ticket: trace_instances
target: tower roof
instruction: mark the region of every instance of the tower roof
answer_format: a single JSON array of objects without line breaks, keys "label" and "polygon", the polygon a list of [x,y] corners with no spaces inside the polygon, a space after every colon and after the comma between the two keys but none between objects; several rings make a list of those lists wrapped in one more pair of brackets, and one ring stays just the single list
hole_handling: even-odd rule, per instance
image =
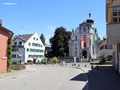
[{"label": "tower roof", "polygon": [[90,24],[94,24],[94,20],[91,18],[91,13],[89,13],[89,18],[85,21]]}]

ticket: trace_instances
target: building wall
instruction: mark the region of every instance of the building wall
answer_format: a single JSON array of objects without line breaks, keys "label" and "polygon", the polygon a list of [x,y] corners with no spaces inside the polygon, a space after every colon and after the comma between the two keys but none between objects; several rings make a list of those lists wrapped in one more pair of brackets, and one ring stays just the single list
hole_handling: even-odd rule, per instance
[{"label": "building wall", "polygon": [[[16,51],[12,51],[12,55],[17,55],[15,56],[19,55],[17,56],[22,55],[21,57],[12,57],[12,61],[16,61],[14,60],[20,61],[20,60],[24,61],[24,57],[25,55],[24,50],[24,46],[25,42],[20,39],[15,39],[13,43],[13,46],[16,46],[12,48],[15,49],[19,49]],[[14,45],[14,42],[17,42],[17,46]],[[22,45],[19,45],[19,42],[22,42]]]},{"label": "building wall", "polygon": [[[80,26],[75,29],[76,30],[72,32],[73,34],[71,37],[70,41],[69,39],[69,56],[81,57],[82,57],[82,51],[86,50],[87,52],[87,58],[89,58],[89,54],[91,54],[91,58],[97,58],[98,54],[99,54],[99,50],[98,45],[96,42],[98,39],[98,37],[96,33],[95,33],[93,29],[96,29],[94,27],[90,27],[86,25],[83,25],[86,27],[87,31],[85,32],[84,33],[83,28],[84,27]],[[86,48],[83,50],[80,49],[80,36],[87,35],[85,34],[90,34],[90,43],[88,44],[90,44],[89,48]],[[93,31],[95,34],[94,49],[94,55],[93,53],[93,49],[91,43],[92,45],[92,35]],[[77,45],[78,46],[75,45],[76,43]],[[77,39],[76,37],[77,35]],[[79,28],[80,27],[82,28]],[[77,49],[76,48],[77,46]],[[77,51],[77,54],[76,52]],[[81,56],[80,55],[81,53]]]},{"label": "building wall", "polygon": [[118,61],[117,60],[117,44],[114,44],[113,47],[113,64],[117,70]]},{"label": "building wall", "polygon": [[[25,62],[27,62],[27,60],[32,60],[33,61],[33,57],[29,58],[29,55],[39,55],[40,56],[41,55],[41,57],[36,58],[41,61],[41,60],[44,57],[45,46],[44,46],[37,33],[34,33],[25,44],[24,48],[25,48]],[[43,50],[43,52],[30,52],[30,49],[39,49],[39,50]],[[32,43],[36,43],[41,45],[40,47],[32,46]],[[29,43],[31,43],[31,45],[29,46]],[[29,51],[27,51],[27,48],[29,49]],[[34,38],[35,38],[35,41]],[[37,40],[37,39],[39,39]],[[41,46],[42,46],[42,47]]]},{"label": "building wall", "polygon": [[0,73],[5,73],[7,70],[7,60],[4,60],[3,57],[7,57],[7,44],[8,46],[7,42],[9,34],[7,31],[0,29],[0,43],[1,41],[0,46]]},{"label": "building wall", "polygon": [[113,55],[113,46],[112,44],[112,49],[105,49],[105,45],[109,45],[107,44],[107,40],[105,40],[99,45],[99,49],[102,45],[103,47],[104,48],[100,50],[100,56],[105,54],[106,56],[111,55]]}]

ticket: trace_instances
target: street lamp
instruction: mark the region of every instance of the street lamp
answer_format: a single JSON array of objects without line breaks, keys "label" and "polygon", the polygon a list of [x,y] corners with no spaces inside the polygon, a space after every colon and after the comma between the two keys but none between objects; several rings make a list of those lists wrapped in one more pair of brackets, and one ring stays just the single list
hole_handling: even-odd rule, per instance
[{"label": "street lamp", "polygon": [[[19,56],[18,51],[18,44],[19,40],[18,39],[19,35],[16,35],[16,41],[17,39],[16,48],[16,59],[18,62],[18,54]],[[21,26],[17,29],[23,28],[27,28],[27,26]]]}]

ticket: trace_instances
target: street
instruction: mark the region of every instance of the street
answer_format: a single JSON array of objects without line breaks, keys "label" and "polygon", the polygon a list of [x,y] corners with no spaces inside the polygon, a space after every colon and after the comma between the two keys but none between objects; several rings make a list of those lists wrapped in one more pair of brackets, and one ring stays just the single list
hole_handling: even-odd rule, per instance
[{"label": "street", "polygon": [[86,77],[83,71],[79,69],[71,68],[60,67],[48,66],[44,66],[34,65],[38,70],[35,72],[28,74],[17,77],[13,77],[11,78],[0,82],[0,90],[85,90],[86,86]]}]

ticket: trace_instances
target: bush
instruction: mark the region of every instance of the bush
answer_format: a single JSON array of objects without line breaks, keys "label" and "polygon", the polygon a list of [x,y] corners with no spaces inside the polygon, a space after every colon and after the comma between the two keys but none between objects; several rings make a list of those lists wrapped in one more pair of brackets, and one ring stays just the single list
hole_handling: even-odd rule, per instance
[{"label": "bush", "polygon": [[55,63],[59,62],[58,58],[56,57],[54,57],[50,59],[50,62]]},{"label": "bush", "polygon": [[7,72],[11,72],[12,71],[11,68],[7,68]]},{"label": "bush", "polygon": [[47,63],[47,58],[45,57],[40,61],[43,63]]},{"label": "bush", "polygon": [[26,65],[28,65],[28,62],[23,63]]},{"label": "bush", "polygon": [[16,61],[12,61],[12,64],[20,64],[20,62]]},{"label": "bush", "polygon": [[102,55],[98,58],[100,58],[100,64],[106,63],[105,62],[107,59],[108,58],[104,55]]}]

